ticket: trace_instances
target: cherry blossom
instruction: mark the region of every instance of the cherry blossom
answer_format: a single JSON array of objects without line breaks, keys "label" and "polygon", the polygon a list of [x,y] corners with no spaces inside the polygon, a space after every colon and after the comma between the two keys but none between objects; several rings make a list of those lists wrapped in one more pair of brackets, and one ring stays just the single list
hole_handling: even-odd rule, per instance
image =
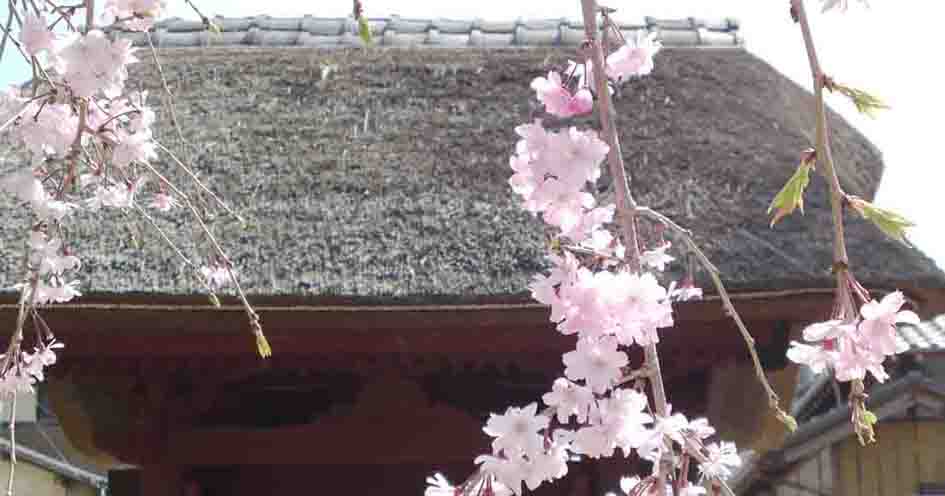
[{"label": "cherry blossom", "polygon": [[637,391],[626,389],[613,390],[610,398],[600,401],[601,423],[613,432],[613,443],[627,455],[644,445],[650,436],[650,432],[647,426],[653,423],[653,417],[644,412],[648,405],[648,401],[645,395]]},{"label": "cherry blossom", "polygon": [[625,494],[629,495],[641,482],[640,478],[636,476],[630,477],[622,477],[620,480],[620,485],[621,491]]},{"label": "cherry blossom", "polygon": [[562,256],[549,255],[548,258],[554,266],[548,276],[538,274],[534,276],[533,281],[529,288],[533,298],[541,303],[551,306],[550,322],[560,323],[565,317],[566,304],[559,296],[558,287],[563,284],[569,285],[576,281],[580,267],[577,259],[571,253],[566,253]]},{"label": "cherry blossom", "polygon": [[145,31],[152,27],[155,18],[160,16],[167,8],[167,0],[106,0],[104,16],[114,20],[121,20],[123,27],[130,30],[139,31]]},{"label": "cherry blossom", "polygon": [[[822,12],[826,12],[835,8],[839,8],[842,12],[847,10],[849,4],[849,0],[822,0],[824,4],[823,7]],[[864,6],[868,6],[867,0],[859,0],[860,3],[864,4]]]},{"label": "cherry blossom", "polygon": [[45,369],[50,366],[56,363],[57,357],[54,350],[63,348],[63,344],[53,340],[47,343],[43,343],[40,347],[35,348],[33,353],[21,352],[21,360],[24,372],[35,380],[35,382],[42,382],[45,377]]},{"label": "cherry blossom", "polygon": [[661,272],[665,270],[665,266],[675,260],[672,256],[669,256],[666,252],[671,247],[671,243],[667,242],[652,250],[648,250],[641,253],[640,261],[643,265],[654,269]]},{"label": "cherry blossom", "polygon": [[689,422],[686,430],[693,434],[696,439],[703,440],[713,436],[716,432],[715,428],[711,426],[706,418],[698,418]]},{"label": "cherry blossom", "polygon": [[522,454],[532,455],[543,451],[543,439],[538,433],[549,426],[549,417],[537,414],[537,403],[533,403],[523,408],[510,407],[504,415],[490,414],[490,417],[483,431],[494,438],[492,445],[494,453],[503,453],[507,456],[516,456]]},{"label": "cherry blossom", "polygon": [[[31,296],[36,305],[43,305],[51,303],[64,303],[69,301],[82,294],[78,289],[79,281],[75,280],[56,284],[52,284],[39,280],[36,285],[35,294]],[[32,293],[28,285],[17,285],[17,289],[23,290]]]},{"label": "cherry blossom", "polygon": [[563,85],[560,74],[554,71],[550,71],[547,78],[540,77],[535,78],[530,87],[536,91],[537,99],[545,105],[546,111],[553,115],[564,118],[587,113],[591,111],[593,106],[593,98],[591,92],[585,88],[581,88],[573,94]]},{"label": "cherry blossom", "polygon": [[581,428],[575,433],[572,450],[576,453],[595,459],[605,457],[612,457],[617,447],[614,438],[613,426],[603,425],[592,425]]},{"label": "cherry blossom", "polygon": [[871,301],[863,305],[860,311],[863,318],[859,325],[858,329],[863,337],[868,341],[870,347],[886,355],[892,355],[904,350],[897,349],[896,339],[896,324],[900,323],[919,324],[919,318],[913,311],[900,311],[906,301],[902,292],[898,291],[886,295],[880,302]]},{"label": "cherry blossom", "polygon": [[31,259],[33,265],[37,267],[40,275],[54,274],[59,275],[68,270],[77,270],[81,264],[78,257],[70,255],[61,255],[62,251],[62,245],[61,240],[57,239],[47,240],[45,234],[35,231],[31,232],[30,246],[32,250]]},{"label": "cherry blossom", "polygon": [[684,415],[680,413],[671,413],[671,406],[668,406],[667,416],[657,416],[646,440],[642,443],[638,451],[641,457],[653,461],[659,460],[663,453],[667,448],[667,442],[672,441],[680,444],[684,444],[684,432],[688,425],[688,421]]},{"label": "cherry blossom", "polygon": [[122,91],[127,74],[126,66],[139,60],[133,55],[132,40],[122,39],[111,41],[101,30],[93,30],[83,36],[79,37],[60,52],[57,61],[57,68],[76,96],[83,97],[90,97],[100,92],[110,98],[117,98]]},{"label": "cherry blossom", "polygon": [[212,289],[216,289],[224,287],[231,283],[232,279],[229,271],[226,267],[219,265],[215,265],[210,267],[202,267],[200,270],[201,274],[205,277],[207,285]]},{"label": "cherry blossom", "polygon": [[100,184],[96,189],[93,197],[86,202],[87,209],[94,211],[102,207],[125,208],[133,208],[135,197],[139,189],[145,181],[144,177],[131,184],[109,184],[111,185]]},{"label": "cherry blossom", "polygon": [[582,423],[586,421],[588,412],[594,399],[594,395],[590,389],[572,382],[564,378],[559,378],[554,381],[552,391],[543,395],[543,402],[550,407],[555,408],[557,418],[560,423],[565,424],[569,422],[571,416],[576,417],[577,422]]},{"label": "cherry blossom", "polygon": [[480,465],[482,471],[493,476],[502,485],[508,488],[516,495],[521,495],[523,482],[532,490],[536,489],[545,479],[534,463],[523,457],[514,457],[510,459],[496,457],[489,455],[482,455],[476,458],[476,464]]},{"label": "cherry blossom", "polygon": [[855,332],[857,327],[855,323],[851,323],[840,320],[832,320],[830,321],[820,322],[807,326],[802,332],[804,339],[810,342],[826,340],[831,340],[850,335]]},{"label": "cherry blossom", "polygon": [[719,443],[712,443],[706,446],[707,458],[705,462],[699,464],[699,470],[703,478],[713,478],[728,479],[732,474],[734,469],[741,465],[742,461],[740,457],[737,453],[736,444],[724,441]]},{"label": "cherry blossom", "polygon": [[640,30],[635,37],[627,40],[626,44],[606,58],[606,73],[608,77],[616,81],[628,80],[632,77],[648,75],[654,68],[653,58],[662,47],[661,43],[656,40],[657,34]]},{"label": "cherry blossom", "polygon": [[150,131],[141,131],[134,133],[128,133],[122,130],[118,130],[116,134],[119,141],[113,152],[112,159],[115,166],[122,167],[126,167],[133,162],[143,163],[146,164],[150,160],[157,158],[155,147]]},{"label": "cherry blossom", "polygon": [[796,363],[806,365],[816,374],[820,374],[830,367],[836,360],[835,352],[826,350],[822,346],[805,344],[795,341],[791,341],[787,354],[788,359]]},{"label": "cherry blossom", "polygon": [[27,9],[28,11],[23,20],[23,25],[20,34],[20,41],[25,52],[30,55],[35,56],[43,52],[52,53],[56,50],[54,44],[58,37],[52,32],[48,28],[44,17],[38,16],[31,10]]},{"label": "cherry blossom", "polygon": [[37,159],[44,159],[48,156],[55,156],[60,157],[66,155],[72,147],[78,132],[79,117],[73,110],[71,106],[63,104],[44,104],[37,101],[31,103],[26,111],[21,123],[16,133]]},{"label": "cherry blossom", "polygon": [[599,394],[603,393],[612,387],[621,376],[621,368],[626,366],[629,361],[626,353],[618,350],[618,341],[612,337],[604,337],[599,339],[592,339],[586,338],[578,341],[576,350],[564,354],[565,374],[571,381],[583,380],[592,391]]},{"label": "cherry blossom", "polygon": [[41,183],[35,176],[32,169],[21,169],[0,179],[0,188],[15,196],[20,200],[33,204],[42,202],[46,199],[45,191]]},{"label": "cherry blossom", "polygon": [[677,285],[676,281],[672,281],[667,288],[667,293],[670,300],[683,302],[687,301],[700,299],[704,296],[701,288],[695,286],[692,280],[687,278],[683,281],[681,285]]},{"label": "cherry blossom", "polygon": [[[680,412],[653,419],[646,395],[633,389],[617,387],[630,361],[626,350],[634,346],[648,346],[659,341],[658,330],[674,325],[672,302],[701,297],[702,293],[689,277],[666,288],[655,275],[675,259],[667,254],[670,245],[667,241],[641,255],[642,270],[632,271],[622,261],[627,249],[612,230],[617,208],[614,204],[598,205],[593,190],[610,147],[593,131],[572,127],[549,131],[538,119],[514,128],[518,138],[508,164],[512,170],[509,186],[522,199],[522,207],[555,229],[550,273],[536,275],[529,287],[534,299],[550,307],[549,319],[564,335],[575,335],[575,349],[563,354],[564,378],[557,378],[542,399],[550,409],[547,416],[538,413],[536,404],[491,415],[483,431],[493,437],[492,453],[476,458],[483,481],[496,481],[516,494],[567,474],[568,452],[593,458],[613,456],[618,448],[627,456],[634,452],[653,462],[666,451],[693,439],[704,440],[716,433],[705,418],[689,421]],[[555,70],[533,80],[531,86],[548,113],[564,119],[590,110],[593,102],[586,85],[590,82],[590,61],[580,64],[569,61],[567,83]],[[606,75],[617,82],[652,72],[654,55],[662,47],[653,35],[642,33],[606,58]],[[739,462],[731,444],[714,445],[706,471],[722,474]],[[446,496],[451,489],[468,496],[486,486],[455,488],[439,475],[428,480],[427,496]],[[575,417],[578,427],[549,430],[552,416],[564,427]],[[682,485],[681,494],[704,494],[703,487]],[[622,483],[623,492],[629,493],[640,480]],[[568,87],[577,78],[576,93]]]},{"label": "cherry blossom", "polygon": [[882,383],[889,377],[882,364],[885,358],[883,354],[858,344],[853,340],[848,338],[841,340],[839,352],[835,355],[836,359],[833,365],[835,369],[835,377],[839,381],[863,380],[868,372],[879,382]]},{"label": "cherry blossom", "polygon": [[[609,147],[592,131],[578,131],[575,127],[565,131],[549,132],[543,129],[540,121],[516,127],[516,133],[522,138],[516,146],[517,152],[509,161],[514,173],[509,182],[514,191],[524,198],[524,208],[534,213],[548,212],[543,217],[545,221],[554,226],[562,227],[579,235],[585,234],[589,229],[573,229],[581,222],[586,211],[595,207],[593,197],[584,190],[585,186],[596,181],[600,176],[599,165],[606,155]],[[593,222],[583,222],[591,227],[604,221],[603,217],[597,217]]]},{"label": "cherry blossom", "polygon": [[437,473],[430,477],[427,477],[426,482],[428,486],[424,492],[424,496],[456,496],[456,488],[450,484],[448,480],[441,473]]},{"label": "cherry blossom", "polygon": [[179,205],[179,203],[174,197],[166,193],[160,192],[155,194],[150,205],[150,207],[163,212],[168,212]]}]

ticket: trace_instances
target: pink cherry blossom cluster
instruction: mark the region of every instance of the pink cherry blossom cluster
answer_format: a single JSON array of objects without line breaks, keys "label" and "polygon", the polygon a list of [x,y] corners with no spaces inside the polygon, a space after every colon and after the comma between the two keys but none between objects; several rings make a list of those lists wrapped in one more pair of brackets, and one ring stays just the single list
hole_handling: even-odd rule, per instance
[{"label": "pink cherry blossom cluster", "polygon": [[919,324],[919,318],[913,311],[901,310],[906,301],[903,293],[897,291],[887,295],[880,301],[871,300],[860,307],[859,318],[819,322],[806,327],[802,333],[808,344],[792,341],[786,356],[792,361],[809,366],[816,374],[832,368],[838,381],[864,380],[868,372],[879,382],[883,382],[889,377],[882,365],[886,358],[905,351],[897,339],[896,324],[901,323]]},{"label": "pink cherry blossom cluster", "polygon": [[[586,61],[582,65],[569,60],[566,79],[562,80],[561,74],[556,71],[549,71],[548,76],[535,78],[531,84],[531,88],[536,91],[536,97],[544,106],[548,113],[560,118],[566,118],[589,113],[593,107],[593,96],[590,88],[594,87],[591,61]],[[634,38],[628,40],[606,58],[605,74],[613,81],[619,82],[650,74],[654,66],[653,58],[663,45],[656,39],[656,33],[640,31]]]},{"label": "pink cherry blossom cluster", "polygon": [[[849,0],[822,0],[824,5],[823,4],[822,12],[826,12],[830,10],[838,9],[845,12],[848,8],[849,4]],[[866,6],[868,6],[867,0],[859,0],[859,2]]]},{"label": "pink cherry blossom cluster", "polygon": [[[51,91],[38,97],[27,98],[12,88],[2,98],[2,113],[13,117],[10,130],[30,152],[36,164],[0,178],[0,186],[28,206],[40,222],[32,233],[31,246],[34,253],[34,270],[56,255],[75,262],[66,269],[79,268],[78,260],[61,238],[45,239],[48,233],[58,232],[60,223],[78,211],[94,211],[103,207],[133,209],[142,187],[148,180],[147,171],[139,167],[157,156],[150,128],[155,115],[144,103],[146,93],[122,97],[127,65],[135,61],[129,41],[108,41],[101,31],[92,31],[47,54],[56,62],[49,67]],[[36,304],[67,301],[79,295],[74,280],[53,290],[39,283]],[[159,186],[151,205],[164,210],[176,201],[166,199],[165,189]],[[61,281],[62,271],[41,271],[40,275]],[[83,150],[96,150],[95,156],[80,161],[78,155]]]},{"label": "pink cherry blossom cluster", "polygon": [[[628,457],[632,452],[654,463],[654,471],[665,454],[696,453],[704,478],[727,477],[740,461],[733,444],[702,444],[714,431],[705,419],[690,421],[680,413],[656,416],[645,392],[621,387],[627,381],[630,359],[627,351],[632,345],[645,346],[659,342],[658,329],[673,326],[672,301],[702,296],[689,280],[678,286],[663,287],[656,275],[674,258],[666,253],[671,245],[666,241],[640,255],[641,272],[632,270],[622,263],[628,247],[610,229],[617,211],[614,205],[599,206],[590,190],[601,175],[601,164],[610,149],[594,130],[580,130],[574,127],[546,130],[541,119],[514,128],[519,139],[509,163],[514,173],[509,181],[512,191],[521,197],[523,207],[557,230],[557,247],[549,254],[550,274],[536,276],[530,287],[534,299],[550,307],[550,319],[562,334],[576,336],[575,349],[563,354],[564,374],[542,398],[547,408],[540,411],[537,403],[491,415],[483,430],[493,438],[491,453],[478,457],[479,475],[454,488],[440,473],[428,479],[427,496],[470,494],[507,495],[520,493],[567,475],[567,462],[575,457],[612,457],[618,450]],[[548,113],[561,120],[593,111],[589,64],[570,63],[565,81],[556,70],[533,80],[531,86]],[[613,85],[653,71],[653,56],[661,47],[653,35],[644,34],[617,48],[607,59],[607,75]],[[586,265],[581,255],[592,254],[592,264]]]},{"label": "pink cherry blossom cluster", "polygon": [[0,377],[0,400],[8,400],[16,393],[23,392],[28,393],[33,391],[33,386],[45,379],[45,369],[56,363],[57,357],[54,350],[62,348],[62,344],[52,339],[42,340],[40,346],[36,347],[32,353],[25,351],[20,351],[16,360],[4,354],[0,356],[0,362],[3,368]]},{"label": "pink cherry blossom cluster", "polygon": [[[152,132],[156,113],[147,106],[147,92],[125,92],[129,65],[138,62],[130,40],[112,39],[101,30],[91,29],[83,34],[76,32],[70,19],[77,7],[58,8],[50,1],[46,12],[26,3],[17,19],[22,20],[15,46],[33,67],[34,79],[26,89],[12,87],[0,95],[0,130],[7,131],[21,144],[32,162],[0,178],[0,189],[12,195],[21,207],[29,210],[31,219],[25,245],[28,253],[26,274],[14,287],[21,292],[20,320],[0,371],[0,393],[26,389],[43,378],[43,368],[55,362],[54,348],[61,347],[42,324],[32,327],[46,330],[33,341],[44,343],[34,354],[19,349],[25,321],[41,319],[35,311],[37,306],[70,301],[81,295],[79,278],[75,277],[82,263],[68,240],[68,220],[79,215],[94,216],[101,208],[134,211],[149,219],[152,212],[168,213],[185,203],[199,216],[181,189],[171,184],[150,163],[157,158],[157,145]],[[147,29],[166,6],[165,0],[107,0],[105,17],[127,29]],[[213,290],[233,283],[233,270],[218,263],[194,272]],[[261,352],[269,350],[256,316],[243,296]],[[94,2],[88,1],[80,4],[90,11]],[[87,11],[86,21],[91,24],[94,17]],[[221,252],[215,258],[226,260]]]},{"label": "pink cherry blossom cluster", "polygon": [[[612,457],[619,450],[625,457],[633,453],[656,464],[673,445],[695,445],[702,456],[698,466],[703,479],[728,478],[741,461],[733,443],[702,443],[716,432],[704,418],[689,420],[679,412],[663,417],[650,415],[647,395],[633,389],[612,388],[607,396],[596,395],[592,390],[563,378],[555,380],[552,391],[544,395],[543,400],[549,409],[539,412],[536,402],[521,408],[511,407],[502,415],[492,414],[483,430],[493,438],[492,454],[479,456],[476,460],[485,476],[472,482],[469,487],[454,488],[440,473],[428,479],[427,496],[440,496],[477,493],[484,488],[491,494],[503,496],[522,493],[523,486],[533,491],[546,482],[552,482],[568,474],[567,462],[577,456],[593,458]],[[625,478],[620,485],[628,495],[634,487],[651,483],[652,479]],[[683,485],[688,494],[704,494],[702,487]]]},{"label": "pink cherry blossom cluster", "polygon": [[577,242],[583,241],[603,224],[613,219],[614,206],[596,208],[594,197],[586,191],[587,185],[596,181],[601,175],[600,163],[607,154],[608,146],[598,138],[595,131],[579,131],[573,127],[561,132],[547,131],[537,119],[534,123],[517,126],[516,133],[521,137],[516,146],[516,154],[509,159],[514,173],[509,182],[513,190],[523,198],[525,209],[536,214],[541,213],[546,223],[560,229],[569,238]]},{"label": "pink cherry blossom cluster", "polygon": [[[182,203],[160,176],[153,172],[150,162],[158,157],[151,128],[155,120],[155,112],[147,106],[147,92],[124,93],[128,66],[138,61],[129,40],[110,40],[101,30],[92,30],[83,35],[56,33],[49,28],[45,14],[27,9],[20,33],[20,46],[46,77],[34,80],[32,96],[14,87],[0,95],[0,116],[8,123],[4,125],[32,155],[35,164],[0,179],[0,186],[28,206],[40,222],[34,228],[30,245],[34,253],[43,253],[44,261],[54,256],[65,257],[76,262],[56,272],[42,271],[40,280],[19,286],[30,292],[35,285],[37,304],[68,301],[79,294],[77,280],[63,280],[63,271],[78,269],[78,259],[61,236],[50,235],[50,241],[40,245],[37,239],[62,230],[59,225],[69,214],[93,213],[102,208],[137,210],[147,207],[163,213],[171,212]],[[165,2],[148,0],[112,0],[106,6],[106,14],[145,28],[165,6]],[[203,275],[214,289],[225,286],[230,280],[217,269],[204,266]],[[35,256],[35,270],[42,261]]]},{"label": "pink cherry blossom cluster", "polygon": [[152,27],[155,19],[159,17],[167,8],[167,0],[107,0],[105,4],[105,17],[112,23],[121,24],[123,28],[135,31],[146,31]]}]

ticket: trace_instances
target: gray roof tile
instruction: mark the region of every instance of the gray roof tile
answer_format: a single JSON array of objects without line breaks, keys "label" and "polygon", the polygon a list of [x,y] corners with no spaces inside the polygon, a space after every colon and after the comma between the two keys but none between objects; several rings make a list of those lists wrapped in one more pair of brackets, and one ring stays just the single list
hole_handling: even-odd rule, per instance
[{"label": "gray roof tile", "polygon": [[[369,24],[378,44],[384,46],[477,47],[578,45],[583,39],[583,21],[572,19],[526,19],[491,21],[487,20],[421,19],[392,17],[369,19]],[[222,34],[207,36],[205,26],[199,21],[170,18],[156,24],[152,40],[158,47],[180,47],[213,45],[346,47],[362,45],[355,34],[356,26],[352,18],[319,18],[310,16],[283,18],[257,16],[240,18],[215,17],[212,22],[222,29]],[[651,17],[616,20],[625,36],[634,36],[639,28],[657,32],[666,46],[741,46],[737,22],[731,19],[659,19]],[[130,39],[137,45],[146,45],[146,39],[142,34],[113,30],[117,36]]]},{"label": "gray roof tile", "polygon": [[919,325],[903,324],[899,325],[897,342],[908,345],[908,352],[915,352],[945,351],[945,315],[941,315],[933,319],[921,322]]}]

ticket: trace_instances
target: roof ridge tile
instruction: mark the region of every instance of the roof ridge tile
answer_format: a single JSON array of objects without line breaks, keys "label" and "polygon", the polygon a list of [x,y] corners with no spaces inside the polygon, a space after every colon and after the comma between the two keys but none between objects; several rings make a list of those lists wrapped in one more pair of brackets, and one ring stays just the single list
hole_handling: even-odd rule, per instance
[{"label": "roof ridge tile", "polygon": [[[420,18],[392,16],[367,19],[380,46],[500,47],[505,46],[572,46],[583,41],[583,20],[563,18],[521,18],[510,20]],[[212,46],[215,39],[222,46],[242,45],[257,46],[365,46],[356,36],[352,17],[317,17],[310,15],[287,17],[263,15],[240,17],[225,17],[213,16],[213,23],[222,29],[223,36],[214,37],[202,34],[207,29],[202,22],[173,16],[155,23],[155,44],[164,47]],[[738,32],[738,22],[732,18],[703,19],[692,17],[676,19],[649,17],[615,19],[619,27],[625,35],[641,29],[657,32],[665,46],[739,47],[743,44]],[[114,35],[132,40],[135,45],[147,44],[144,35],[111,27],[104,29]]]}]

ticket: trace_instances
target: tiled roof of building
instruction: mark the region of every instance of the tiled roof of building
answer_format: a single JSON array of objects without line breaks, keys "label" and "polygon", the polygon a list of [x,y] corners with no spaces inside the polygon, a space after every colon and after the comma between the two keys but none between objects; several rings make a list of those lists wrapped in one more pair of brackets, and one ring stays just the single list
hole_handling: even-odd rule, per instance
[{"label": "tiled roof of building", "polygon": [[899,330],[897,340],[901,343],[908,345],[908,352],[915,352],[945,351],[945,315],[941,315],[932,319],[921,322],[919,325],[903,324],[899,325]]},{"label": "tiled roof of building", "polygon": [[[571,19],[512,20],[508,21],[429,19],[414,19],[392,16],[369,20],[376,46],[417,46],[450,48],[473,47],[548,46],[576,46],[585,38],[583,21]],[[286,18],[254,16],[232,18],[216,17],[211,21],[223,31],[211,34],[201,21],[172,18],[157,23],[151,35],[153,44],[160,47],[222,46],[302,46],[323,48],[362,46],[353,18],[322,18],[310,16]],[[634,36],[642,29],[657,33],[665,46],[737,47],[741,45],[738,21],[732,18],[708,19],[659,19],[651,17],[642,17],[635,20],[623,20],[617,22],[625,37]],[[147,44],[145,33],[120,33],[121,37],[132,38],[138,45]]]},{"label": "tiled roof of building", "polygon": [[[91,486],[101,488],[107,484],[107,478],[100,467],[94,466],[67,453],[75,453],[75,450],[67,446],[69,443],[60,425],[53,423],[24,422],[16,424],[15,445],[17,458],[21,459],[55,473],[69,480],[82,482]],[[8,456],[13,445],[10,440],[9,430],[3,430],[0,434],[0,452]]]}]

